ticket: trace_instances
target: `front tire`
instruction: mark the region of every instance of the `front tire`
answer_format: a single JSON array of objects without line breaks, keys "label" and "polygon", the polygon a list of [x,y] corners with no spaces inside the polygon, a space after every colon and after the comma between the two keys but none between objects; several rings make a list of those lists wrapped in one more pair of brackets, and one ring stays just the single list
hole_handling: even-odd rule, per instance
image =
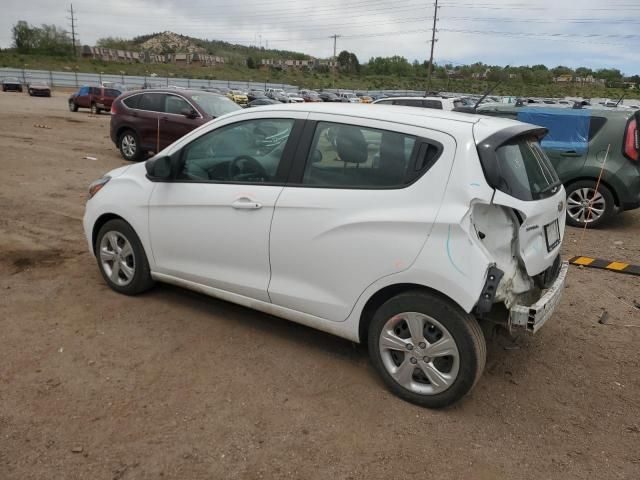
[{"label": "front tire", "polygon": [[586,226],[589,228],[596,228],[606,221],[614,214],[615,208],[615,203],[613,195],[609,189],[604,185],[600,184],[596,193],[596,181],[584,180],[572,184],[567,187],[567,223],[572,226],[582,228]]},{"label": "front tire", "polygon": [[76,112],[78,111],[78,107],[73,101],[69,101],[68,104],[69,110],[72,112]]},{"label": "front tire", "polygon": [[139,141],[137,135],[131,130],[126,130],[119,136],[118,141],[118,146],[120,150],[122,156],[125,160],[132,161],[136,161],[140,159],[142,154],[140,147]]},{"label": "front tire", "polygon": [[94,249],[100,271],[104,279],[113,290],[128,295],[133,295],[141,293],[151,288],[154,284],[151,276],[147,258],[141,243],[137,235],[130,225],[120,218],[106,222],[99,231]]},{"label": "front tire", "polygon": [[442,408],[457,402],[471,390],[481,376],[486,360],[486,343],[482,332],[476,320],[448,299],[427,291],[415,290],[400,294],[388,300],[374,314],[368,333],[368,348],[372,363],[389,390],[401,398],[417,405],[430,408]]}]

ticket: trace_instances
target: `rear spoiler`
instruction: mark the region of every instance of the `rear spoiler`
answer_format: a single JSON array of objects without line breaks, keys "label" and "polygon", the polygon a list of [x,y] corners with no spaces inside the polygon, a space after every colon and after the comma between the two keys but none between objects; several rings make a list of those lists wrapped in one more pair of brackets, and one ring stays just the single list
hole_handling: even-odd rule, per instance
[{"label": "rear spoiler", "polygon": [[535,127],[524,123],[519,125],[515,125],[501,130],[488,137],[477,144],[477,149],[483,171],[488,184],[493,188],[497,188],[499,182],[500,172],[496,157],[496,150],[501,146],[510,141],[523,136],[535,136],[540,140],[547,134],[548,129],[541,127]]}]

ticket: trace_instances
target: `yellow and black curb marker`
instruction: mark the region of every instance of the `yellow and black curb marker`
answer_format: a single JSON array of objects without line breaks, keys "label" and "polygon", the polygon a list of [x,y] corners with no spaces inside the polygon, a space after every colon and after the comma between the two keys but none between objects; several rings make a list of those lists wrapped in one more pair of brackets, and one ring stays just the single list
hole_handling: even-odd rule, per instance
[{"label": "yellow and black curb marker", "polygon": [[569,262],[570,264],[592,268],[608,270],[628,274],[640,276],[640,265],[633,265],[622,262],[593,258],[582,256],[578,256],[570,259]]}]

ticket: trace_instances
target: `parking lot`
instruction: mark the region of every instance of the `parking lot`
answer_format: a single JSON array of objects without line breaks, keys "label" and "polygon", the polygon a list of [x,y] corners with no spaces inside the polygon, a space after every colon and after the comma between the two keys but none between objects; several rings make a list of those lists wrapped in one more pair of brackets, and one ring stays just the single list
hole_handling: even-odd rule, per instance
[{"label": "parking lot", "polygon": [[[486,371],[471,394],[452,408],[435,412],[408,404],[387,392],[368,361],[366,348],[277,318],[163,284],[138,298],[119,295],[106,286],[87,248],[81,223],[88,184],[109,170],[125,164],[109,138],[109,116],[68,112],[65,93],[55,91],[52,98],[33,98],[18,93],[0,93],[0,339],[0,479],[122,479],[301,478],[308,479],[411,478],[526,479],[639,479],[640,473],[640,277],[571,266],[567,290],[557,313],[535,337],[489,338]],[[585,231],[567,228],[562,256],[583,255],[640,264],[640,209],[617,216],[603,229]]]}]

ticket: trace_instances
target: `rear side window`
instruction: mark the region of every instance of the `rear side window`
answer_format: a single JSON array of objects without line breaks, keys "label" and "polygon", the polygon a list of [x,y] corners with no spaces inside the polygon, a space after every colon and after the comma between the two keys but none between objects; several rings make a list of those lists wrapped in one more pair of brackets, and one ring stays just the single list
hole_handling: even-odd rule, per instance
[{"label": "rear side window", "polygon": [[416,137],[400,133],[344,124],[318,122],[303,178],[303,184],[320,187],[357,188],[385,188],[402,186],[411,174],[413,152],[416,145]]},{"label": "rear side window", "polygon": [[144,110],[156,112],[164,112],[164,99],[165,95],[158,93],[146,93],[143,94],[138,107],[139,109]]},{"label": "rear side window", "polygon": [[591,117],[591,121],[590,121],[588,137],[589,141],[591,141],[605,125],[608,120],[604,117]]},{"label": "rear side window", "polygon": [[129,108],[136,109],[142,96],[143,95],[135,95],[128,97],[121,101]]},{"label": "rear side window", "polygon": [[113,89],[105,89],[105,96],[110,97],[118,97],[121,93],[120,91]]},{"label": "rear side window", "polygon": [[423,106],[421,100],[417,99],[401,99],[393,101],[394,106],[395,105],[406,106],[421,107]]},{"label": "rear side window", "polygon": [[442,102],[437,100],[425,100],[423,101],[424,103],[423,104],[425,108],[438,109],[442,110],[443,108]]},{"label": "rear side window", "polygon": [[529,138],[519,138],[511,141],[497,148],[496,155],[498,164],[499,178],[497,188],[501,191],[518,199],[526,201],[541,199],[553,195],[556,187],[560,184],[557,174],[534,136]]},{"label": "rear side window", "polygon": [[91,94],[96,95],[100,95],[100,93],[101,89],[97,87],[91,87]]}]

